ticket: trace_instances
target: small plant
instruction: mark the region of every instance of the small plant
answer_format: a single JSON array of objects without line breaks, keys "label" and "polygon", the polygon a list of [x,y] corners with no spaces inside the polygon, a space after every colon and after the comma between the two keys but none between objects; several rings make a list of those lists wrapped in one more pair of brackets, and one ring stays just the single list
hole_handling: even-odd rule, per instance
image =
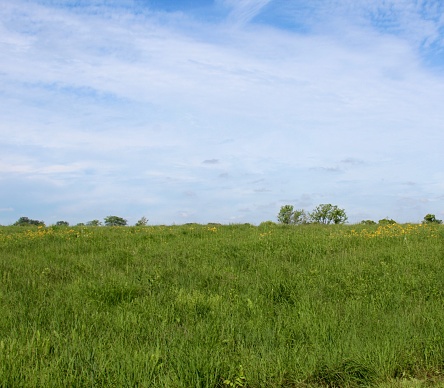
[{"label": "small plant", "polygon": [[247,385],[247,380],[242,365],[239,365],[239,369],[237,375],[234,379],[233,381],[232,381],[228,379],[224,380],[223,383],[225,386],[234,387],[246,387]]},{"label": "small plant", "polygon": [[317,383],[323,386],[332,387],[357,386],[371,385],[376,380],[376,370],[370,364],[353,360],[345,360],[337,365],[330,366],[324,365],[318,367],[309,380],[311,382]]},{"label": "small plant", "polygon": [[267,221],[262,222],[259,224],[259,228],[266,228],[275,227],[277,224],[274,222],[269,220]]}]

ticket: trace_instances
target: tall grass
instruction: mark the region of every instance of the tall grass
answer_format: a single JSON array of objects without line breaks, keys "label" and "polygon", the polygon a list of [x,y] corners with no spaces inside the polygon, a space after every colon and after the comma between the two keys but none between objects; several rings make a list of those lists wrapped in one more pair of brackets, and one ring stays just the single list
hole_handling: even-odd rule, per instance
[{"label": "tall grass", "polygon": [[115,228],[99,227],[0,228],[0,387],[49,387],[90,386],[155,387],[224,387],[388,386],[412,379],[422,384],[441,383],[444,371],[444,229],[439,226],[400,225],[381,227],[311,225],[295,227],[264,224],[258,227],[247,225],[199,225]]}]

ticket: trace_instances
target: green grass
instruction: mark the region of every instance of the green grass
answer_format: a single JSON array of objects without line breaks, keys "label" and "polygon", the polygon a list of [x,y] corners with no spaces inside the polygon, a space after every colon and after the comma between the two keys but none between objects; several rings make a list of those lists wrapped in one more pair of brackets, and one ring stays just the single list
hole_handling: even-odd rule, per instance
[{"label": "green grass", "polygon": [[444,386],[444,228],[440,226],[399,225],[382,227],[312,225],[293,227],[264,224],[258,227],[247,225],[199,225],[115,228],[99,227],[0,228],[0,387],[242,387],[352,387],[356,386],[407,387]]}]

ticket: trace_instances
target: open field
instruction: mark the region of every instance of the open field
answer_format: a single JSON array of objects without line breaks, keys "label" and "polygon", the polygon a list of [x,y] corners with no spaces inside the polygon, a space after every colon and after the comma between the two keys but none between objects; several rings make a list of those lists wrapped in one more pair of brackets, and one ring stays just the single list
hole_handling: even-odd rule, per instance
[{"label": "open field", "polygon": [[391,386],[406,387],[444,386],[444,227],[439,225],[334,226],[281,226],[265,223],[258,227],[247,225],[198,225],[112,228],[108,227],[0,227],[0,387],[6,387],[240,387]]}]

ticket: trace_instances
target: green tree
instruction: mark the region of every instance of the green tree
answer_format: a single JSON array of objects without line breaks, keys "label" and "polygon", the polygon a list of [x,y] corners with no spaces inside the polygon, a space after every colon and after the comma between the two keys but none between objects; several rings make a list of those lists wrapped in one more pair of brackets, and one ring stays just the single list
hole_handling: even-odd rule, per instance
[{"label": "green tree", "polygon": [[85,225],[90,226],[100,226],[103,224],[98,220],[97,219],[87,222],[87,224]]},{"label": "green tree", "polygon": [[126,226],[127,224],[127,220],[117,216],[108,216],[104,218],[105,225],[108,226]]},{"label": "green tree", "polygon": [[65,221],[57,221],[56,224],[56,226],[69,226],[69,222]]},{"label": "green tree", "polygon": [[359,223],[365,225],[375,225],[376,223],[375,221],[371,220],[363,220]]},{"label": "green tree", "polygon": [[390,220],[387,216],[386,218],[379,220],[378,223],[380,225],[385,225],[396,224],[397,222],[395,220],[391,219]]},{"label": "green tree", "polygon": [[148,220],[144,215],[141,219],[136,222],[135,226],[146,226],[148,224]]},{"label": "green tree", "polygon": [[434,214],[427,214],[422,222],[424,224],[442,224],[443,221],[436,218]]},{"label": "green tree", "polygon": [[294,207],[291,205],[285,205],[283,206],[282,206],[279,213],[278,214],[277,218],[280,223],[285,224],[290,224],[292,223]]},{"label": "green tree", "polygon": [[285,224],[290,224],[297,225],[306,224],[310,222],[309,216],[304,209],[296,209],[295,211],[293,205],[285,205],[281,207],[281,208],[277,218],[280,223]]},{"label": "green tree", "polygon": [[309,216],[304,209],[298,209],[294,211],[293,212],[291,219],[291,223],[297,225],[306,224],[310,222]]},{"label": "green tree", "polygon": [[344,209],[340,209],[338,206],[330,204],[319,204],[309,215],[311,221],[315,223],[328,224],[332,223],[337,224],[341,224],[345,223],[348,219]]},{"label": "green tree", "polygon": [[30,219],[27,217],[21,217],[12,225],[17,226],[28,226],[32,225],[39,226],[45,226],[45,222],[41,221]]}]

